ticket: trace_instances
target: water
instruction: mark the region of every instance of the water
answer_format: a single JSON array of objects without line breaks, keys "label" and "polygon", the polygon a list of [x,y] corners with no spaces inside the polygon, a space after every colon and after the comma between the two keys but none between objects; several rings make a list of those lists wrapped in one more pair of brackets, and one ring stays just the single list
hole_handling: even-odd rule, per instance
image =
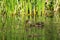
[{"label": "water", "polygon": [[[38,17],[32,17],[34,18],[30,17],[30,19],[28,16],[24,16],[23,18],[18,16],[10,17],[7,16],[6,18],[0,16],[0,36],[0,40],[60,40],[59,36],[60,38],[60,23],[59,22],[54,19],[56,18],[46,18],[45,20],[45,17],[40,17],[42,18]],[[38,22],[43,22],[44,24],[42,25],[44,25],[42,29],[40,26],[40,28],[36,26],[37,27],[33,26],[30,26],[30,24],[26,23],[26,20],[31,20],[29,21],[33,23],[31,24],[36,24]],[[5,20],[1,20],[3,18]],[[4,21],[4,25],[3,27],[3,23]]]}]

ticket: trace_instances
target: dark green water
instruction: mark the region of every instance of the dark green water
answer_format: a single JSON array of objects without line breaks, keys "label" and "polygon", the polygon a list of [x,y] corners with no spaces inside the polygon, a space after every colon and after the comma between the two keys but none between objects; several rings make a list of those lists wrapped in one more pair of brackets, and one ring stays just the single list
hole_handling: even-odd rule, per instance
[{"label": "dark green water", "polygon": [[[0,16],[0,40],[60,40],[60,23],[59,22],[54,19],[56,18],[46,18],[45,20],[45,17],[36,17],[34,18],[35,17],[31,18],[33,17],[29,18],[28,16],[23,17],[23,18],[18,16],[12,17],[5,17],[7,18]],[[30,26],[30,24],[26,23],[26,20],[31,20],[29,21],[33,23],[31,24],[34,24],[38,22],[43,22],[44,24],[42,25],[44,25],[41,29],[41,27]]]}]

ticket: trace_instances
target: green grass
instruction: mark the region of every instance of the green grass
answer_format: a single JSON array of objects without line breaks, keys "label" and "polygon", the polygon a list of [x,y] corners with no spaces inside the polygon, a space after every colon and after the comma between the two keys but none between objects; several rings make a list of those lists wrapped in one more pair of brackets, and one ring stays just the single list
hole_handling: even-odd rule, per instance
[{"label": "green grass", "polygon": [[[45,5],[45,2],[46,0],[0,0],[0,40],[60,40],[59,36],[60,37],[60,35],[59,35],[60,33],[59,32],[60,31],[60,17],[59,17],[59,14],[60,12],[57,10],[57,11],[55,10],[54,12],[54,9],[56,9],[55,6],[59,6],[59,5],[56,5],[56,4],[59,4],[60,1],[58,3],[56,3],[56,1],[58,1],[58,0],[56,0],[56,1],[55,0],[50,0],[48,1],[48,4]],[[32,28],[30,28],[30,24],[25,23],[26,22],[26,20],[29,20],[32,21],[32,24],[37,23],[37,22],[44,22],[44,26],[43,29],[40,28],[39,30],[38,28],[33,26]],[[32,35],[33,36],[33,35],[40,35],[40,36],[38,36],[37,37],[35,36],[35,37],[30,37],[29,35]],[[50,14],[54,14],[54,16],[53,17],[50,17]],[[48,14],[48,18],[47,15],[45,15],[47,13]],[[26,27],[28,31],[26,31]],[[52,4],[50,2],[52,2]],[[55,5],[54,3],[56,3]],[[44,8],[47,8],[47,9]],[[55,1],[55,2],[54,1]],[[46,7],[45,7],[46,6]],[[48,10],[47,10],[48,9]],[[53,10],[52,9],[53,9]],[[56,11],[56,12],[55,11]]]}]

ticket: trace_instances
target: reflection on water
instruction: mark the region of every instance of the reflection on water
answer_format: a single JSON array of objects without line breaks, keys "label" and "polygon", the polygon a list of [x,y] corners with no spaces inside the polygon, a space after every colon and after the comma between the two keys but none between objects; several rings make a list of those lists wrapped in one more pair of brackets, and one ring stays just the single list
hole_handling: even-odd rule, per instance
[{"label": "reflection on water", "polygon": [[[0,17],[0,23],[1,21],[0,26],[0,40],[11,40],[9,39],[14,40],[60,40],[59,36],[60,38],[60,23],[59,22],[54,19],[56,18],[50,18],[46,17],[48,18],[42,17],[38,17],[36,16],[32,18],[33,17],[24,16],[23,18],[18,16],[12,17],[8,17],[7,15],[7,18],[5,18],[1,16]],[[4,23],[3,24],[3,22],[4,22]],[[4,26],[3,27],[3,25],[4,25]]]}]

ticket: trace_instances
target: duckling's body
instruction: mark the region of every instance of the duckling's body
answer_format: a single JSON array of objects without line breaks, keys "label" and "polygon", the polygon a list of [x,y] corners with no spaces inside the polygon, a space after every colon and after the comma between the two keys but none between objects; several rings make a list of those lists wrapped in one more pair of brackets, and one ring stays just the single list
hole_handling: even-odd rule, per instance
[{"label": "duckling's body", "polygon": [[45,25],[44,24],[43,22],[39,22],[35,24],[36,27],[41,28]]}]

